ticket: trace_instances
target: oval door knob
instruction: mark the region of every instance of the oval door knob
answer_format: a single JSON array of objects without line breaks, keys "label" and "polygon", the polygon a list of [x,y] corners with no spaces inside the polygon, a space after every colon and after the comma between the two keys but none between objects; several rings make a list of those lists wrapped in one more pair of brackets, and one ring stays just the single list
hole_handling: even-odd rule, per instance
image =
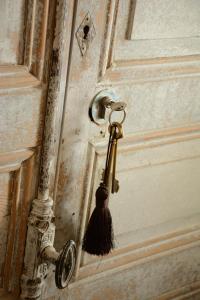
[{"label": "oval door knob", "polygon": [[50,262],[56,266],[55,273],[55,281],[57,288],[62,289],[66,288],[68,285],[72,277],[75,268],[76,260],[76,245],[74,241],[73,240],[69,240],[64,246],[60,253],[57,252],[53,246],[48,246],[43,250],[42,254],[42,258],[47,261]]}]

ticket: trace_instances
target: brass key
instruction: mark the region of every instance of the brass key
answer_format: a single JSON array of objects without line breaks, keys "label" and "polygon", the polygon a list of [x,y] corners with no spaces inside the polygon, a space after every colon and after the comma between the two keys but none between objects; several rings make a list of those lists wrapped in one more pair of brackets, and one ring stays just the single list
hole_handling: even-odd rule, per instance
[{"label": "brass key", "polygon": [[113,193],[117,193],[119,189],[119,182],[116,178],[115,176],[116,174],[116,165],[117,149],[118,139],[122,138],[123,136],[122,126],[121,124],[117,122],[113,122],[110,126],[115,128],[114,133],[113,139],[113,143],[112,156],[113,154],[112,161],[112,185],[111,192]]},{"label": "brass key", "polygon": [[[114,193],[118,192],[119,188],[119,181],[115,178],[116,168],[117,145],[118,139],[119,139],[123,137],[122,125],[118,122],[114,122],[110,124],[109,128],[110,136],[107,151],[107,155],[105,169],[103,179],[103,183],[108,189],[110,185],[110,179],[112,179],[111,191],[113,193]],[[111,177],[112,174],[112,178]]]},{"label": "brass key", "polygon": [[114,146],[115,141],[115,137],[116,135],[115,130],[116,132],[116,127],[114,126],[110,126],[109,128],[110,136],[107,151],[106,163],[105,168],[103,179],[103,184],[108,188],[109,188],[110,182],[111,171],[113,163],[114,152],[115,148],[114,150],[115,144]]},{"label": "brass key", "polygon": [[111,192],[113,193],[117,193],[119,190],[119,181],[120,180],[116,179],[115,174],[116,176],[116,164],[117,148],[117,143],[118,139],[115,139],[114,150],[113,164],[112,173],[112,185]]}]

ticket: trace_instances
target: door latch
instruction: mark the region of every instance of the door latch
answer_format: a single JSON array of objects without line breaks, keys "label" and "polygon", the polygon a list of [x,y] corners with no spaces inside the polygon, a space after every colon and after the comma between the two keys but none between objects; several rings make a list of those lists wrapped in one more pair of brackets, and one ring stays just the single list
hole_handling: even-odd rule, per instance
[{"label": "door latch", "polygon": [[74,241],[72,240],[68,240],[62,249],[60,253],[56,251],[56,249],[52,246],[54,245],[49,245],[42,250],[41,256],[44,261],[49,262],[55,265],[56,266],[55,273],[55,281],[57,288],[62,289],[66,288],[68,285],[71,279],[74,272],[76,261],[76,245]]}]

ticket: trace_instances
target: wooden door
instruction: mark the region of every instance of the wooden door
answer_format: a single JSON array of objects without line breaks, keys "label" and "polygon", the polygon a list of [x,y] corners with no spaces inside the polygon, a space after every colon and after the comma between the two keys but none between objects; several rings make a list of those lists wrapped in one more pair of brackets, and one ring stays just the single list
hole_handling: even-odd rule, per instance
[{"label": "wooden door", "polygon": [[31,200],[35,197],[37,184],[39,160],[45,110],[45,98],[47,83],[48,58],[49,56],[46,47],[50,50],[51,33],[46,44],[46,37],[47,31],[52,21],[49,17],[50,11],[48,1],[29,1],[19,0],[15,1],[1,0],[0,3],[0,299],[7,299],[7,294],[14,295],[19,299],[20,285],[20,279],[23,267],[25,242],[26,238],[27,219],[29,212]]},{"label": "wooden door", "polygon": [[[151,0],[83,0],[75,2],[73,14],[73,40],[71,46],[71,56],[63,130],[56,208],[56,246],[60,249],[66,240],[72,238],[76,240],[78,245],[78,253],[75,280],[68,289],[60,293],[56,292],[51,280],[47,280],[44,299],[99,300],[200,299],[200,293],[200,157],[200,43],[199,32],[200,6],[198,0]],[[117,173],[120,183],[119,194],[110,197],[110,209],[113,217],[116,245],[116,249],[104,259],[88,255],[81,250],[81,243],[88,219],[95,203],[95,191],[98,186],[104,165],[108,136],[107,127],[99,127],[90,121],[88,114],[89,105],[94,96],[103,89],[113,89],[127,105],[127,116],[124,126],[125,138],[119,142]],[[88,50],[80,49],[76,34],[85,18],[89,18],[93,37],[88,43]]]}]

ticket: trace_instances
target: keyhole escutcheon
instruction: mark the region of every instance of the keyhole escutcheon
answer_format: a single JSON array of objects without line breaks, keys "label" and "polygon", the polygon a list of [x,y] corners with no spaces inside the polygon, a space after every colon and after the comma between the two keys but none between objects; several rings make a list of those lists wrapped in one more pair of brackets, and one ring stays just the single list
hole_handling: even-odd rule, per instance
[{"label": "keyhole escutcheon", "polygon": [[76,36],[78,43],[82,56],[84,56],[89,48],[91,43],[92,42],[94,38],[96,33],[95,32],[94,23],[93,25],[92,19],[89,12],[88,12],[84,18],[82,22],[78,28],[77,33],[76,31]]},{"label": "keyhole escutcheon", "polygon": [[88,35],[90,28],[88,25],[85,25],[83,29],[84,34],[83,39],[86,40],[87,40],[88,36]]}]

